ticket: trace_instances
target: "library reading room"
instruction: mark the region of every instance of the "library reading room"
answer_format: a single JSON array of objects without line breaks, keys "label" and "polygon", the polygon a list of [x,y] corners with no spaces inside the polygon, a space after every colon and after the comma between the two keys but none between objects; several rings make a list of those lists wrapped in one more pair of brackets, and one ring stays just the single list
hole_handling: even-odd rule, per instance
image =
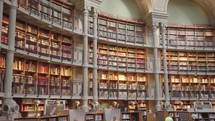
[{"label": "library reading room", "polygon": [[0,0],[0,121],[215,121],[215,0]]}]

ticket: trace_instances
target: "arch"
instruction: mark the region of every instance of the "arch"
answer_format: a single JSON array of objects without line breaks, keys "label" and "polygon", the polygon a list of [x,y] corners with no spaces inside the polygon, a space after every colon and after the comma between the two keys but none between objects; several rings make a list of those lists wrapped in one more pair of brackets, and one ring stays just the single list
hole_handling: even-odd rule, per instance
[{"label": "arch", "polygon": [[136,3],[139,8],[140,12],[141,10],[141,14],[143,18],[144,19],[148,19],[146,18],[148,14],[148,13],[152,12],[153,8],[152,0],[135,0]]},{"label": "arch", "polygon": [[[203,9],[208,16],[209,21],[211,25],[215,25],[215,20],[214,22],[215,16],[215,4],[213,4],[214,2],[214,0],[186,0],[189,1],[193,1],[194,2]],[[168,5],[170,0],[165,0],[166,4],[165,5],[165,10],[167,13]]]},{"label": "arch", "polygon": [[112,14],[117,16],[121,16],[131,18],[141,18],[141,15],[139,9],[137,7],[136,3],[131,0],[104,0],[101,6],[101,11],[107,13]]},{"label": "arch", "polygon": [[167,10],[168,16],[169,14],[168,21],[169,23],[174,24],[208,24],[210,23],[209,20],[207,13],[204,10],[204,9],[194,2],[190,0],[169,0]]}]

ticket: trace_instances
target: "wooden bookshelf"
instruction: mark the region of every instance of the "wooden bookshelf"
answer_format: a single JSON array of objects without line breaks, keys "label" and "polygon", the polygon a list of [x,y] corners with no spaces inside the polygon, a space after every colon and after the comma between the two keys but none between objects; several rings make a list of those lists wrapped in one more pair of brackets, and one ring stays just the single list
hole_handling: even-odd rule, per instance
[{"label": "wooden bookshelf", "polygon": [[26,34],[25,36],[26,32],[26,23],[25,23],[22,21],[17,20],[16,23],[16,31],[15,44],[16,48],[23,49],[25,48]]},{"label": "wooden bookshelf", "polygon": [[[138,71],[142,71],[146,70],[146,54],[144,49],[139,49],[123,47],[111,45],[103,44],[98,44],[98,64],[100,68],[106,68],[122,70],[122,71],[125,70],[133,71],[137,70]],[[91,42],[89,45],[89,64],[92,64],[93,56],[92,52],[93,46]]]},{"label": "wooden bookshelf", "polygon": [[50,74],[49,79],[50,77],[49,86],[50,95],[59,95],[60,97],[61,93],[61,88],[62,84],[61,86],[60,71],[60,65],[56,65],[52,64],[50,66]]},{"label": "wooden bookshelf", "polygon": [[[98,80],[99,96],[101,99],[106,98],[111,98],[128,99],[132,100],[132,99],[136,100],[141,100],[142,98],[146,98],[146,93],[147,81],[146,76],[145,74],[133,73],[128,73],[112,71],[99,70],[98,75]],[[89,76],[89,78],[91,77],[93,76]]]},{"label": "wooden bookshelf", "polygon": [[[80,50],[74,50],[72,36],[63,35],[59,33],[53,32],[46,28],[41,28],[22,21],[17,19],[16,26],[15,49],[19,49],[24,50],[28,52],[34,53],[39,55],[62,60],[69,61],[73,61],[73,53],[77,53],[75,52]],[[4,15],[3,20],[2,35],[2,39],[1,39],[3,44],[7,44],[8,38],[8,17]],[[83,57],[79,57],[79,59],[81,58]]]},{"label": "wooden bookshelf", "polygon": [[192,100],[193,99],[206,99],[213,98],[213,83],[210,84],[210,80],[211,82],[214,78],[213,76],[201,75],[196,76],[188,75],[170,75],[169,77],[170,81],[170,85],[169,85],[171,88],[172,97],[183,99],[183,98]]},{"label": "wooden bookshelf", "polygon": [[[13,74],[14,72],[12,86],[13,84],[12,92],[13,94],[30,95],[34,96],[41,95],[48,95],[69,96],[73,95],[73,90],[75,95],[77,89],[80,93],[83,89],[79,87],[83,85],[82,84],[81,82],[76,82],[80,80],[77,80],[73,81],[73,67],[69,66],[66,66],[58,64],[51,64],[47,63],[19,57],[15,56],[13,66]],[[1,53],[0,59],[0,63],[1,67],[0,72],[0,92],[3,92],[3,87],[5,79],[5,55]],[[76,87],[78,83],[78,87]],[[73,85],[74,87],[71,86]]]},{"label": "wooden bookshelf", "polygon": [[190,48],[204,48],[208,49],[209,48],[213,48],[215,43],[214,42],[214,28],[210,26],[206,25],[170,25],[167,28],[167,33],[166,33],[168,40],[168,46],[171,47],[180,47],[185,48],[183,47]]},{"label": "wooden bookshelf", "polygon": [[93,121],[91,120],[100,121],[105,121],[105,116],[104,112],[97,112],[93,113],[86,113],[85,116],[85,121]]},{"label": "wooden bookshelf", "polygon": [[64,114],[60,115],[48,116],[34,117],[30,117],[16,118],[15,121],[30,121],[28,120],[35,121],[69,121],[69,115],[67,114]]},{"label": "wooden bookshelf", "polygon": [[[215,61],[214,56],[215,58],[215,54],[212,52],[194,52],[176,51],[167,51],[167,68],[170,73],[173,72],[173,73],[178,72],[195,73],[203,73],[207,72],[209,73],[213,73],[215,69],[214,63]],[[161,70],[163,70],[163,66],[161,64]],[[162,54],[161,53],[161,58],[163,58]]]},{"label": "wooden bookshelf", "polygon": [[[19,56],[15,57],[13,67],[13,95],[21,94],[26,96],[31,95],[34,97],[42,95],[43,96],[52,98],[57,97],[61,98],[68,97],[81,97],[83,92],[83,82],[74,79],[73,68],[67,63],[80,62],[82,65],[82,50],[75,49],[76,44],[73,39],[75,33],[71,34],[69,31],[73,31],[74,27],[74,5],[67,0],[19,0],[18,4],[20,9],[24,10],[29,16],[33,16],[39,20],[56,25],[53,30],[49,25],[49,28],[33,25],[17,18],[16,26],[15,49],[23,53],[27,53],[24,58]],[[147,63],[147,49],[141,47],[146,44],[145,40],[146,36],[145,25],[142,21],[105,14],[101,13],[98,17],[98,39],[104,40],[98,43],[98,88],[99,99],[110,100],[133,100],[138,101],[145,100],[147,96],[148,78],[146,77],[152,73],[145,74]],[[172,104],[177,107],[177,110],[183,110],[192,107],[192,100],[215,100],[215,79],[214,75],[215,69],[214,39],[214,28],[206,25],[192,25],[187,26],[181,25],[169,25],[166,32],[167,44],[167,66],[169,75],[169,79],[168,83],[170,88],[171,100],[176,101]],[[2,24],[2,36],[1,41],[5,47],[8,43],[8,16],[4,14]],[[0,54],[0,92],[3,92],[3,87],[5,79],[5,55]],[[89,68],[89,96],[92,96],[93,86],[92,70]],[[93,17],[91,12],[89,18],[88,34],[92,37],[93,33]],[[93,63],[93,43],[89,42],[89,60],[90,68]],[[62,32],[55,31],[57,27],[70,30]],[[146,107],[143,105],[137,108],[145,111]],[[76,56],[80,58],[78,61],[73,58]],[[159,58],[163,58],[162,51]],[[161,71],[163,71],[163,66],[161,62]],[[45,62],[45,58],[51,59]],[[58,63],[50,63],[53,60]],[[182,100],[180,104],[176,100]],[[27,58],[32,56],[38,58]],[[115,43],[124,43],[118,45]],[[162,41],[158,44],[162,45]],[[149,49],[152,47],[145,47]]]},{"label": "wooden bookshelf", "polygon": [[61,44],[61,35],[57,33],[51,32],[50,35],[51,36],[50,39],[51,40],[50,47],[50,56],[54,58],[60,58],[61,56],[61,48],[60,50]]},{"label": "wooden bookshelf", "polygon": [[[37,113],[41,116],[42,116],[44,109],[44,100],[40,99],[33,99],[28,98],[24,99],[16,98],[15,99],[18,103],[20,107],[21,107],[20,112],[23,118],[24,117],[36,117],[36,113]],[[40,100],[38,101],[40,101],[40,103],[37,107],[36,105],[36,101]]]},{"label": "wooden bookshelf", "polygon": [[66,76],[62,76],[61,74],[61,80],[62,78],[61,85],[61,95],[70,96],[71,96],[71,93],[72,89],[71,91],[72,81],[72,73],[69,77],[68,75]]},{"label": "wooden bookshelf", "polygon": [[30,15],[32,15],[40,17],[42,20],[47,21],[53,22],[54,24],[63,26],[65,28],[73,28],[73,14],[74,8],[73,4],[67,1],[51,0],[45,0],[41,1],[37,0],[20,0],[18,3],[19,6],[30,13]]},{"label": "wooden bookshelf", "polygon": [[8,16],[4,15],[3,17],[2,24],[2,28],[1,32],[2,30],[1,41],[2,43],[7,44],[8,42],[8,35],[7,37],[9,29],[9,25],[7,24],[9,24],[9,20]]},{"label": "wooden bookshelf", "polygon": [[185,111],[160,111],[156,113],[158,114],[157,115],[156,119],[159,119],[161,121],[165,121],[165,118],[168,117],[172,117],[172,118],[174,121],[185,120],[193,121],[189,112]]},{"label": "wooden bookshelf", "polygon": [[[142,45],[145,43],[144,40],[145,32],[144,28],[144,23],[138,20],[136,20],[128,18],[121,18],[116,16],[110,15],[104,13],[100,13],[98,19],[98,36],[102,38],[106,38],[112,40],[116,40],[117,42],[126,43],[138,44]],[[89,31],[92,31],[92,20],[90,20],[88,30],[89,34],[91,34],[93,33]]]},{"label": "wooden bookshelf", "polygon": [[132,120],[137,121],[143,121],[143,117],[142,114],[143,116],[142,112],[121,112],[121,120],[124,121],[134,121]]}]

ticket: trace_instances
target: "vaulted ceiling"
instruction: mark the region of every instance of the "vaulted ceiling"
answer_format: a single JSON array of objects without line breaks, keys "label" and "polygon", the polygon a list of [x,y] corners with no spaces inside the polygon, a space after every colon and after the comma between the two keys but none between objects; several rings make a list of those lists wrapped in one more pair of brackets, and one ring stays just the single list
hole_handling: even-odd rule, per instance
[{"label": "vaulted ceiling", "polygon": [[[144,19],[145,15],[146,15],[151,12],[156,12],[167,13],[167,9],[169,0],[135,0],[136,3],[139,9],[140,10],[143,17]],[[213,0],[190,0],[193,1],[199,5],[199,6],[203,8],[203,10],[207,13],[211,23],[215,25],[215,1]]]}]

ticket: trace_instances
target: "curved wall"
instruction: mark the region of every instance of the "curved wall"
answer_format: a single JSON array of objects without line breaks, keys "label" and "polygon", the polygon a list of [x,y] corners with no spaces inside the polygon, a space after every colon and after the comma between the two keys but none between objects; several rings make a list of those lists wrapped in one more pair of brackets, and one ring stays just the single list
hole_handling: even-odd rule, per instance
[{"label": "curved wall", "polygon": [[141,15],[135,2],[133,1],[135,0],[104,0],[104,1],[101,6],[101,11],[107,13],[112,14],[117,16],[121,16],[131,18],[141,18]]},{"label": "curved wall", "polygon": [[207,15],[202,8],[195,3],[190,0],[170,0],[168,4],[168,6],[167,11],[169,16],[168,18],[168,22],[171,24],[209,24],[209,20]]}]

